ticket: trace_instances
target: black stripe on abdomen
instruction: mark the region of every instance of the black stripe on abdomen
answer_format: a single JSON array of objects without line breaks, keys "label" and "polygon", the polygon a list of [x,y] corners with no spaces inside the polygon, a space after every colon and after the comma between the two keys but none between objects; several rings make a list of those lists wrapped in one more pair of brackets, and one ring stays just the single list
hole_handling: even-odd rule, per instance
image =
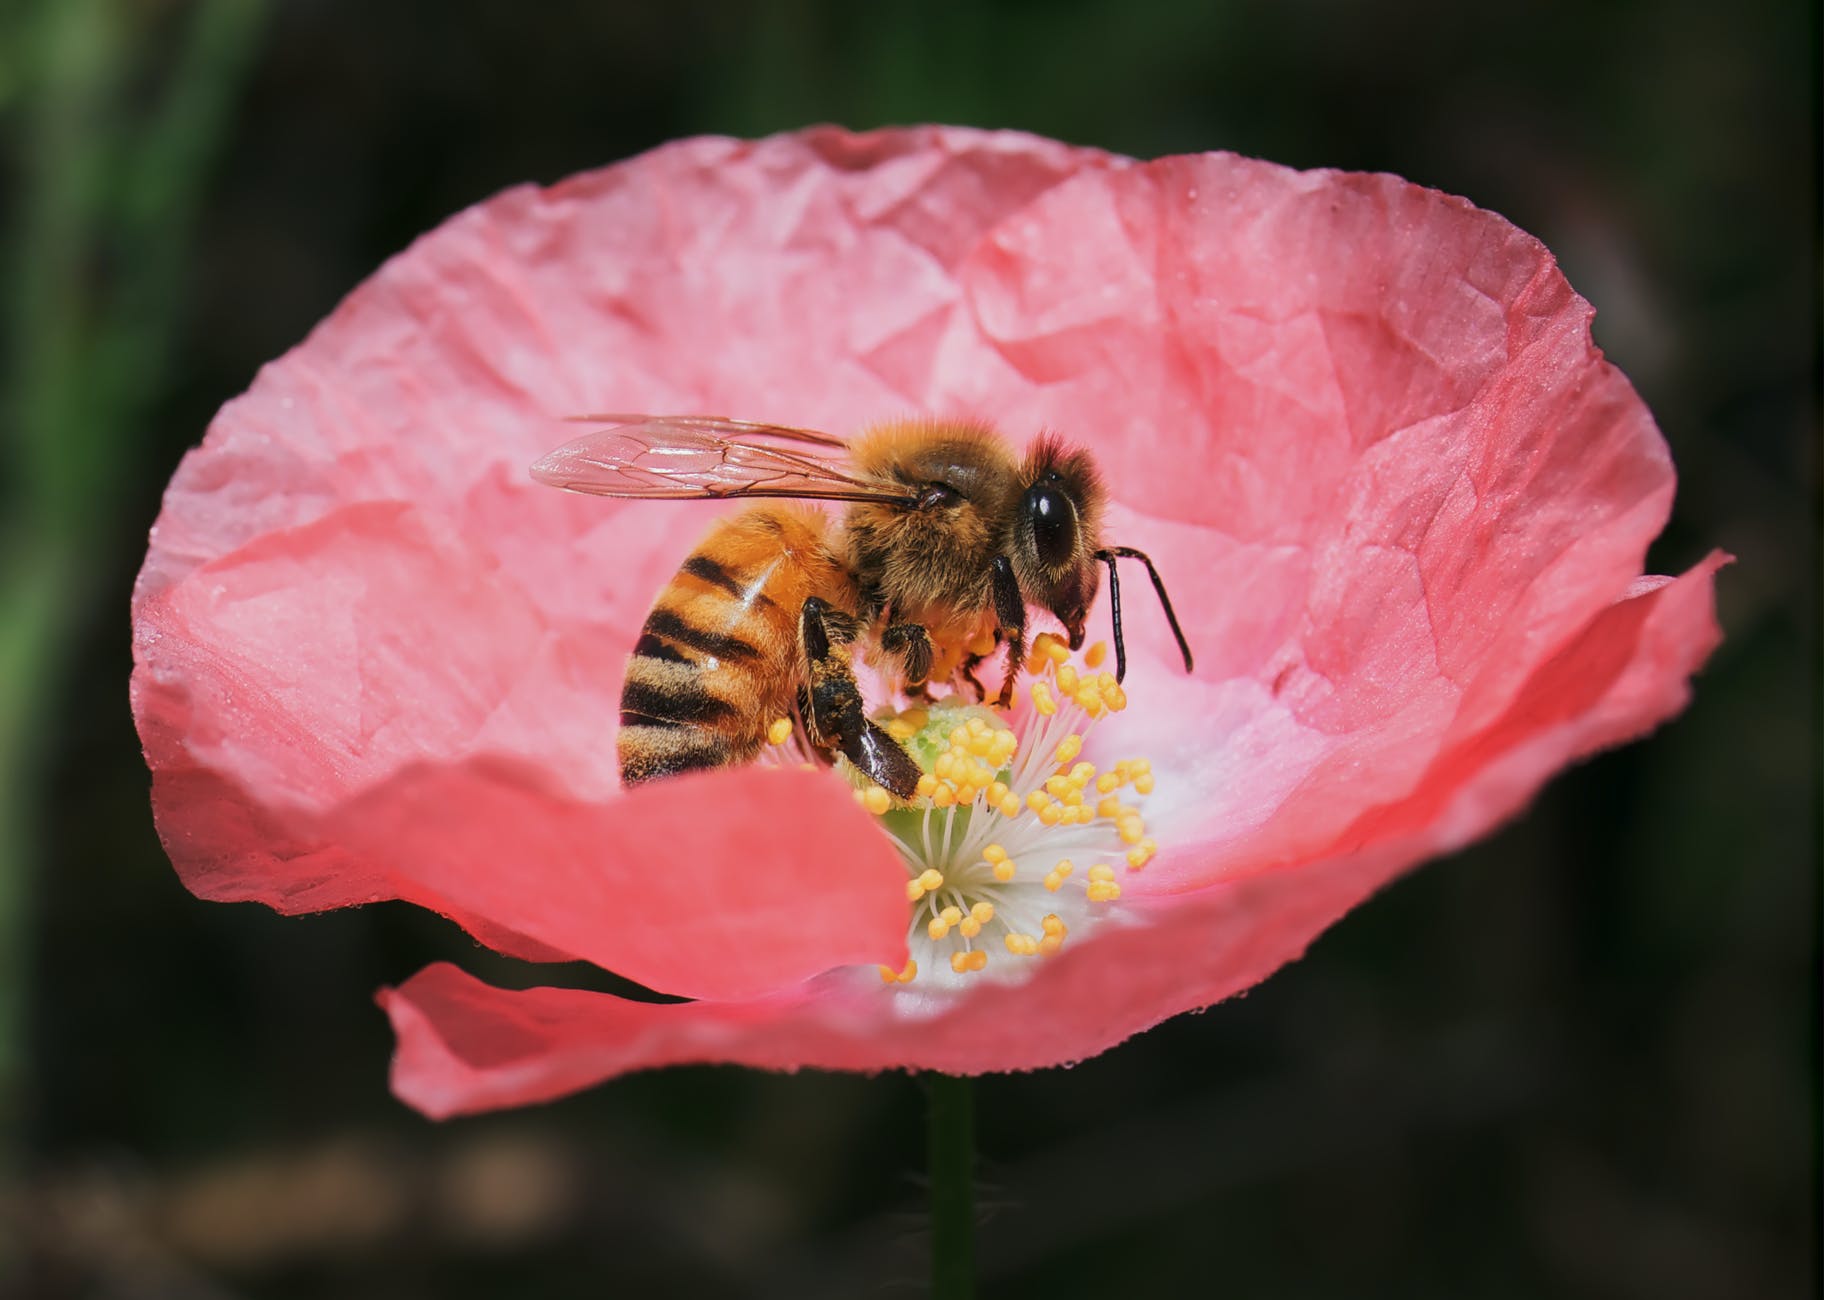
[{"label": "black stripe on abdomen", "polygon": [[698,726],[713,725],[732,716],[736,711],[733,705],[699,687],[681,685],[662,687],[630,679],[624,683],[621,699],[621,725]]},{"label": "black stripe on abdomen", "polygon": [[645,633],[719,659],[742,660],[758,660],[761,652],[751,643],[737,636],[712,632],[696,627],[668,609],[654,609],[644,624]]}]

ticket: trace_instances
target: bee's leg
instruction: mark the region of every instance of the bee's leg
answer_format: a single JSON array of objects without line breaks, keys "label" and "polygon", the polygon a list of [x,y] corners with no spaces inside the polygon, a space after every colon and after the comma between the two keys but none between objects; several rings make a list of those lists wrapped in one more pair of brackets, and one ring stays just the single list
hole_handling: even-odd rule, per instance
[{"label": "bee's leg", "polygon": [[913,795],[923,771],[894,739],[866,716],[861,693],[846,649],[860,632],[860,622],[817,597],[809,597],[803,605],[800,620],[800,639],[808,677],[808,713],[814,740],[823,746],[836,748],[867,776],[896,796],[907,799]]},{"label": "bee's leg", "polygon": [[992,587],[999,636],[1007,641],[1008,653],[1004,681],[996,704],[1003,709],[1011,706],[1014,690],[1025,654],[1026,607],[1010,562],[1006,556],[997,556],[991,567]]},{"label": "bee's leg", "polygon": [[969,655],[959,667],[958,674],[973,691],[978,704],[986,698],[986,690],[976,674],[976,670],[987,657],[983,655]]},{"label": "bee's leg", "polygon": [[928,679],[934,656],[934,649],[927,630],[921,625],[913,622],[889,622],[881,636],[880,644],[883,651],[900,659],[900,674],[904,688],[909,693],[913,690],[923,688]]}]

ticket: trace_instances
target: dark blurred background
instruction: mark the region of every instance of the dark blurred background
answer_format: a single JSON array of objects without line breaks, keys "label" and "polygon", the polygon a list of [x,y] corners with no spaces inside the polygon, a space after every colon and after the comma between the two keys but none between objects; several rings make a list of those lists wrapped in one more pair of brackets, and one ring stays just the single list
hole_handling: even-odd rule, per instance
[{"label": "dark blurred background", "polygon": [[1598,311],[1597,338],[1655,409],[1683,475],[1676,514],[1651,567],[1678,572],[1716,544],[1740,556],[1719,584],[1726,636],[1685,715],[1650,740],[1565,774],[1520,824],[1391,888],[1246,999],[1176,1021],[1079,1068],[981,1083],[982,1276],[1002,1295],[1200,1294],[1234,1297],[1796,1297],[1815,1285],[1818,1219],[1818,101],[1814,7],[1784,0],[1532,4],[1014,0],[880,5],[301,0],[9,0],[0,7],[0,222],[4,438],[0,586],[0,1293],[37,1297],[917,1296],[923,1287],[921,1092],[916,1080],[693,1069],[630,1078],[545,1108],[433,1126],[390,1099],[384,1080],[391,1039],[370,994],[438,957],[514,979],[450,925],[398,904],[298,920],[189,898],[159,850],[126,701],[128,593],[165,480],[212,414],[388,256],[456,210],[520,180],[550,181],[684,134],[939,120],[1022,128],[1142,156],[1220,147],[1308,166],[1386,169],[1470,197],[1542,237]]}]

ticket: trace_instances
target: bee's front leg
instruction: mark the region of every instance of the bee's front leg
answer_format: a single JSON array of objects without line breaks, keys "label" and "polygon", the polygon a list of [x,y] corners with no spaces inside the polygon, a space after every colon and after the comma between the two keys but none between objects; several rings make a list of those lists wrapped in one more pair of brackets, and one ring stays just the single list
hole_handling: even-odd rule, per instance
[{"label": "bee's front leg", "polygon": [[899,659],[902,689],[910,693],[916,691],[922,694],[933,664],[934,648],[927,629],[919,623],[890,621],[881,635],[880,644],[883,651]]},{"label": "bee's front leg", "polygon": [[901,799],[913,796],[923,771],[893,738],[866,716],[863,699],[846,649],[861,630],[858,620],[817,597],[809,597],[801,607],[800,638],[807,676],[808,719],[813,740],[822,747],[835,747],[872,780]]},{"label": "bee's front leg", "polygon": [[1026,607],[1010,562],[1006,556],[997,556],[991,567],[992,591],[999,636],[1007,641],[1008,651],[1004,680],[997,702],[1000,708],[1009,708],[1012,703],[1014,690],[1025,655]]}]

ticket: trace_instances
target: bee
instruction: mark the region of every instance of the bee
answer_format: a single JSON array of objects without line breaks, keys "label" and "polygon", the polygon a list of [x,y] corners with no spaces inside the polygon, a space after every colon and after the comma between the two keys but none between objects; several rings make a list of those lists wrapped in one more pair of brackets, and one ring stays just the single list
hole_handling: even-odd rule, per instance
[{"label": "bee", "polygon": [[[634,646],[621,697],[618,755],[624,784],[749,761],[760,751],[775,720],[794,717],[815,749],[831,761],[837,752],[896,797],[911,797],[922,773],[914,761],[866,712],[852,663],[858,650],[898,691],[924,698],[931,683],[961,681],[986,698],[975,670],[1003,645],[1007,656],[997,704],[1008,706],[1025,654],[1029,606],[1051,613],[1079,649],[1104,563],[1109,575],[1117,679],[1126,671],[1116,559],[1135,558],[1145,565],[1189,672],[1193,658],[1154,563],[1138,550],[1101,544],[1105,487],[1090,455],[1043,435],[1021,455],[987,425],[917,420],[885,425],[848,441],[817,431],[716,417],[608,414],[575,418],[603,426],[556,449],[530,467],[535,480],[563,489],[602,496],[648,499],[776,498],[718,522],[657,598]],[[818,508],[789,501],[847,502],[839,524]]]}]

